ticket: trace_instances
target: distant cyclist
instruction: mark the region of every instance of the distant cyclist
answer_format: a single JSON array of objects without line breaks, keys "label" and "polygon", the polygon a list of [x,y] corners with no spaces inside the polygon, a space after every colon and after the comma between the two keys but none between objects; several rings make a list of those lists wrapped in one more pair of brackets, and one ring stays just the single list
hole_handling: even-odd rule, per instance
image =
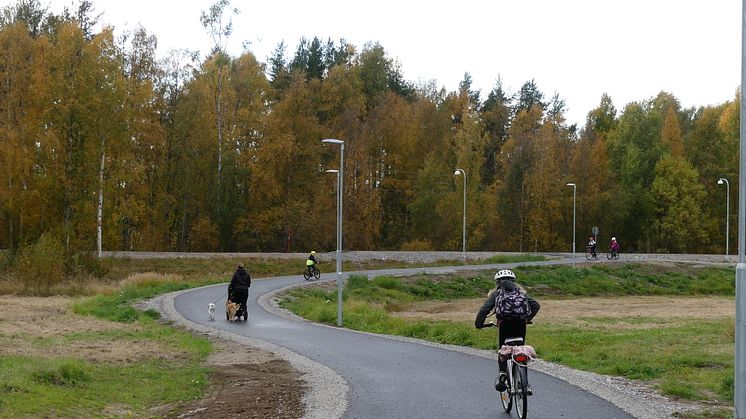
[{"label": "distant cyclist", "polygon": [[[498,321],[499,331],[497,346],[498,351],[504,344],[506,339],[517,337],[525,339],[527,323],[531,322],[540,309],[540,304],[535,300],[529,297],[520,285],[515,282],[516,277],[512,270],[498,270],[495,275],[496,289],[491,291],[477,314],[475,321],[475,327],[479,329],[488,326],[484,323],[487,316],[494,311]],[[507,371],[507,360],[498,360],[500,375],[495,389],[501,392],[506,390]]]},{"label": "distant cyclist", "polygon": [[309,255],[306,262],[308,273],[313,274],[314,269],[318,263],[315,256],[316,252],[312,250]]},{"label": "distant cyclist", "polygon": [[596,252],[596,241],[593,235],[592,234],[589,238],[588,247],[591,251],[593,257],[595,258],[597,257]]},{"label": "distant cyclist", "polygon": [[611,237],[610,249],[612,253],[612,257],[617,257],[619,252],[620,247],[618,242],[615,237]]}]

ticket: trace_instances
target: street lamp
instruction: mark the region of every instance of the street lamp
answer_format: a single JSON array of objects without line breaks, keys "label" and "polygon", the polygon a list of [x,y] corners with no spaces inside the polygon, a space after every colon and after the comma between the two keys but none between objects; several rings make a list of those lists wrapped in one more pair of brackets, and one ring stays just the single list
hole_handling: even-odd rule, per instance
[{"label": "street lamp", "polygon": [[327,143],[340,145],[340,167],[337,176],[338,181],[337,192],[337,242],[336,261],[337,281],[338,299],[337,322],[337,326],[342,326],[342,279],[341,275],[342,265],[341,260],[342,238],[342,209],[343,202],[342,198],[343,182],[343,177],[344,141],[336,139],[323,139],[321,143]]},{"label": "street lamp", "polygon": [[725,255],[728,256],[729,248],[729,181],[725,178],[720,178],[717,183],[721,185],[725,183],[726,187],[726,250]]},{"label": "street lamp", "polygon": [[463,175],[464,184],[463,189],[463,217],[462,240],[462,249],[464,264],[466,261],[466,190],[467,180],[465,171],[463,169],[457,168],[453,174],[457,176],[459,175]]},{"label": "street lamp", "polygon": [[576,212],[576,183],[567,183],[567,186],[573,187],[573,233],[572,250],[573,256],[572,263],[573,269],[575,265],[575,254],[576,238],[575,234]]}]

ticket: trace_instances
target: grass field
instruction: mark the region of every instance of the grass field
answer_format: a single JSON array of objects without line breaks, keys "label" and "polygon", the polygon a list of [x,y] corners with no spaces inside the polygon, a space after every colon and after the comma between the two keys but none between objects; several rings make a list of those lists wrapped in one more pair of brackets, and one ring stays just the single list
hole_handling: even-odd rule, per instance
[{"label": "grass field", "polygon": [[[709,267],[694,267],[683,264],[608,264],[576,269],[561,266],[516,268],[520,284],[545,305],[528,332],[528,341],[536,347],[541,358],[579,369],[645,381],[669,396],[690,400],[732,405],[733,395],[734,313],[734,274],[732,269]],[[369,281],[364,277],[351,277],[345,290],[344,327],[360,330],[420,338],[438,342],[488,349],[494,348],[495,329],[475,330],[472,320],[489,289],[493,287],[492,272],[404,278],[380,277]],[[305,318],[332,324],[336,322],[336,291],[317,288],[292,290],[280,304]],[[670,310],[655,309],[666,300]],[[680,311],[693,314],[682,315],[673,309],[681,306]],[[578,300],[584,301],[585,307],[578,307]],[[627,307],[627,310],[611,310],[615,307]],[[647,298],[648,306],[639,306]],[[571,316],[564,312],[573,309]]]}]

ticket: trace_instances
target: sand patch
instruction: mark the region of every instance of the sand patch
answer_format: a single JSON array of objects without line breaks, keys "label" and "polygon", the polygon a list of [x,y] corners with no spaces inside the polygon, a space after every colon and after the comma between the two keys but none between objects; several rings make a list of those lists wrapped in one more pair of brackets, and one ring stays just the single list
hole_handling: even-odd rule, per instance
[{"label": "sand patch", "polygon": [[[591,318],[645,319],[652,323],[701,319],[699,320],[730,318],[735,317],[735,302],[733,298],[721,297],[682,297],[660,296],[631,296],[627,297],[601,297],[570,299],[540,299],[541,309],[536,319],[537,322],[556,323],[582,323]],[[403,308],[403,310],[392,315],[405,318],[472,322],[485,299],[465,299],[445,302],[431,301],[414,303]],[[648,322],[639,322],[633,327],[643,327]]]}]

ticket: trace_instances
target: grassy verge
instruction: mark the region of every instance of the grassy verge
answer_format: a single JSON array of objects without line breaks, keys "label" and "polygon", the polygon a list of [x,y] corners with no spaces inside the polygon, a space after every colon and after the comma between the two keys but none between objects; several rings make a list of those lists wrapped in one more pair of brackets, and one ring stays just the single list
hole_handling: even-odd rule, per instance
[{"label": "grassy verge", "polygon": [[[68,330],[63,325],[50,337],[34,335],[30,332],[16,336],[3,336],[0,340],[28,346],[29,355],[12,354],[0,356],[0,417],[50,416],[61,417],[99,417],[152,416],[152,407],[191,400],[200,396],[206,387],[208,370],[202,364],[213,348],[208,340],[155,321],[157,313],[134,310],[130,305],[138,300],[195,284],[185,283],[178,277],[140,275],[137,281],[125,285],[119,293],[80,300],[72,306],[75,313],[108,320],[92,320],[98,328],[85,330]],[[68,348],[81,348],[78,352]]]},{"label": "grassy verge", "polygon": [[[647,319],[633,316],[616,318],[596,317],[582,318],[586,326],[541,322],[541,313],[529,331],[529,339],[542,358],[578,369],[648,381],[665,394],[689,400],[711,401],[728,404],[733,400],[733,371],[734,323],[732,318],[713,318],[705,321],[693,320]],[[403,310],[411,303],[430,300],[450,301],[483,297],[493,285],[491,271],[460,276],[418,276],[404,279],[381,277],[369,281],[364,277],[351,277],[346,286],[344,306],[344,326],[353,329],[412,337],[485,349],[494,349],[495,331],[476,330],[471,322],[437,321],[396,317],[392,313]],[[730,297],[734,295],[734,275],[732,269],[708,267],[700,268],[677,265],[614,264],[577,269],[566,267],[526,267],[516,269],[519,280],[538,299],[564,299],[582,296],[631,296],[654,295],[689,296],[710,295]],[[336,322],[336,292],[312,288],[293,290],[284,297],[281,305],[306,318],[332,324]]]}]

